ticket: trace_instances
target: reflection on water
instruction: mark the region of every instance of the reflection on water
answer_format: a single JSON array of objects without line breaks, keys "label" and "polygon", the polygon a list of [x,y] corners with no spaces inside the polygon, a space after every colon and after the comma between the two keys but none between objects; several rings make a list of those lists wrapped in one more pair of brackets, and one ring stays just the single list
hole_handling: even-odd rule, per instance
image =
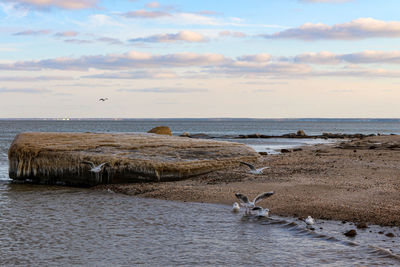
[{"label": "reflection on water", "polygon": [[[308,230],[299,222],[295,223],[275,217],[271,219],[260,219],[231,213],[228,206],[196,203],[185,203],[138,198],[106,192],[101,192],[85,189],[2,183],[0,187],[0,248],[1,252],[0,265],[94,265],[98,266],[115,265],[168,265],[191,266],[195,265],[276,266],[327,264],[331,266],[376,265],[399,265],[400,261],[390,254],[369,247],[361,235],[352,241],[340,234],[334,234],[339,227],[331,222],[319,222],[323,229]],[[393,246],[389,238],[384,242],[378,238],[367,237],[368,242],[378,242]],[[377,229],[370,228],[374,233]]]}]

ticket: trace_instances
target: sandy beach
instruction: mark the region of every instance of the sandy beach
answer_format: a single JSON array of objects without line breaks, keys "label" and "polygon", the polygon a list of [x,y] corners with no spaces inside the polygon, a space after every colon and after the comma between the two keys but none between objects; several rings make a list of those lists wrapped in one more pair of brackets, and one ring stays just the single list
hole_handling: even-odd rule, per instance
[{"label": "sandy beach", "polygon": [[269,166],[262,175],[249,174],[247,166],[241,165],[236,168],[217,171],[190,179],[182,181],[158,183],[123,184],[99,186],[95,189],[109,188],[116,192],[142,197],[180,201],[218,203],[230,205],[236,200],[233,193],[239,192],[247,195],[251,198],[261,192],[268,191],[275,191],[275,195],[261,202],[261,206],[268,207],[272,214],[283,216],[305,217],[310,215],[316,218],[360,222],[391,226],[400,225],[400,136],[378,136],[327,145],[320,145],[304,147],[300,150],[274,155],[264,155],[256,167]]}]

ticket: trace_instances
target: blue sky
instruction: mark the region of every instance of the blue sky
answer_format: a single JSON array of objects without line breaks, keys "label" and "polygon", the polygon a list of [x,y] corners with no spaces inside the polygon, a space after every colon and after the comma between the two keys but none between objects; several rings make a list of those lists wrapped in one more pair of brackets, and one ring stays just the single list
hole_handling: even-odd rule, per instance
[{"label": "blue sky", "polygon": [[[398,14],[400,5],[399,1],[347,0],[208,1],[74,0],[0,0],[0,118],[46,117],[152,118],[171,117],[244,117],[267,118],[334,117],[400,117],[398,107],[400,78],[400,20]],[[107,102],[98,102],[100,97],[109,97]]]}]

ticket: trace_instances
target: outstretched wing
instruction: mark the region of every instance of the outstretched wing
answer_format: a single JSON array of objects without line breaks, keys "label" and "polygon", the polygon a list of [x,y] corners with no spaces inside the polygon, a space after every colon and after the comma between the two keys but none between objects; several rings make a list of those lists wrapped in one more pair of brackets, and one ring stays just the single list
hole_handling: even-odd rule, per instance
[{"label": "outstretched wing", "polygon": [[110,164],[108,162],[104,162],[106,163],[103,163],[99,165],[98,164],[98,168],[100,168],[100,170],[103,166],[108,165]]},{"label": "outstretched wing", "polygon": [[235,192],[235,196],[243,203],[250,203],[248,197],[243,195],[244,194],[236,193]]},{"label": "outstretched wing", "polygon": [[268,169],[270,167],[266,166],[267,167],[263,167],[256,170],[261,172],[265,169]]},{"label": "outstretched wing", "polygon": [[95,166],[93,162],[87,161],[82,161],[80,162],[86,164],[90,165],[91,168],[94,168]]},{"label": "outstretched wing", "polygon": [[274,193],[272,190],[271,192],[267,192],[260,194],[254,198],[253,203],[254,201],[254,204],[258,202],[263,199],[267,198],[273,195]]},{"label": "outstretched wing", "polygon": [[251,164],[245,162],[241,162],[239,163],[243,164],[247,166],[252,170],[256,170],[254,166]]}]

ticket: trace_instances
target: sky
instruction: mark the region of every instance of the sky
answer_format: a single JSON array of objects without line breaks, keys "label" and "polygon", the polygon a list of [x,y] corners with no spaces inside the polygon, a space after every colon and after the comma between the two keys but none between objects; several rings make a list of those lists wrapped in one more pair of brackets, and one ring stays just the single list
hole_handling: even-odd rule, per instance
[{"label": "sky", "polygon": [[[188,0],[162,1],[119,0],[0,0],[0,118],[263,118],[400,118],[400,1],[396,0]],[[107,102],[98,100],[107,97]]]}]

